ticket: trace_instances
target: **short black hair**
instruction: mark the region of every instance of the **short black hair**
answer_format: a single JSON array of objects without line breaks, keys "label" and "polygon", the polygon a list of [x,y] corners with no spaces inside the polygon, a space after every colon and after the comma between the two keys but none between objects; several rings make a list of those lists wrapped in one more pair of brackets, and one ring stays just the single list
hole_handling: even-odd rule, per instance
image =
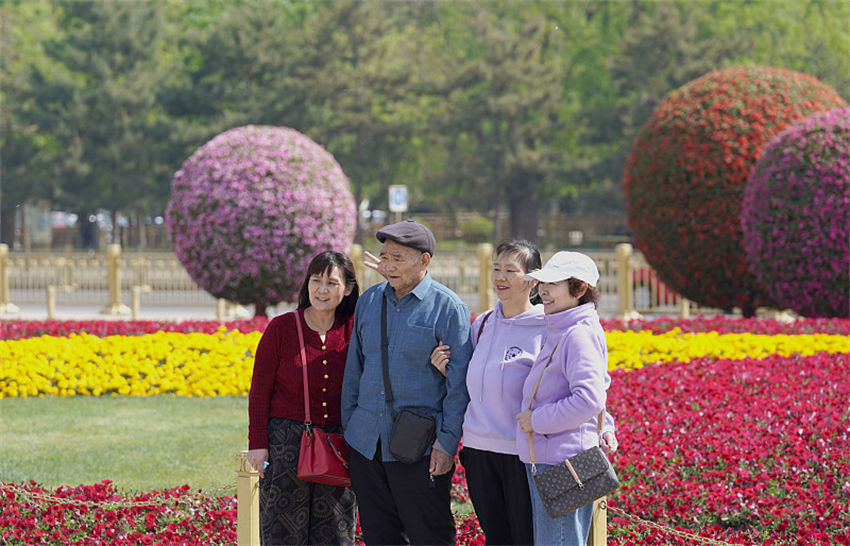
[{"label": "short black hair", "polygon": [[337,251],[329,250],[321,253],[314,257],[309,264],[299,292],[298,309],[303,309],[311,305],[309,297],[309,280],[314,275],[329,274],[337,267],[341,272],[346,286],[352,286],[351,293],[344,297],[336,309],[336,314],[346,316],[353,315],[359,294],[359,289],[353,264],[349,257],[343,253]]},{"label": "short black hair", "polygon": [[[536,270],[542,268],[542,262],[539,249],[535,243],[524,239],[507,239],[501,241],[496,248],[495,255],[497,257],[503,253],[514,254],[518,256],[520,262],[524,269],[524,273],[528,273]],[[530,294],[530,302],[534,305],[542,303],[535,285]]]}]

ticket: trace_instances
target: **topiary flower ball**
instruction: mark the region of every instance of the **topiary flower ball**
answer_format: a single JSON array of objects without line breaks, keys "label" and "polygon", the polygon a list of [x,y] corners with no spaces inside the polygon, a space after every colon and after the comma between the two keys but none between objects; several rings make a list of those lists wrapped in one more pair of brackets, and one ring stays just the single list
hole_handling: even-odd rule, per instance
[{"label": "topiary flower ball", "polygon": [[284,301],[295,301],[310,258],[328,248],[348,253],[355,235],[356,210],[348,179],[331,154],[303,134],[285,127],[243,126],[219,134],[191,155],[173,177],[171,199],[166,210],[166,221],[176,254],[194,281],[214,296],[243,304],[256,304],[258,314],[265,314],[265,307]]},{"label": "topiary flower ball", "polygon": [[633,145],[624,172],[624,189],[628,220],[636,244],[663,281],[687,298],[703,305],[729,310],[739,306],[747,316],[753,314],[757,306],[772,303],[749,269],[742,244],[740,216],[744,186],[761,151],[770,139],[791,123],[812,113],[846,106],[845,101],[830,87],[809,75],[782,69],[757,66],[738,66],[711,72],[670,93],[662,102],[642,129]]},{"label": "topiary flower ball", "polygon": [[797,122],[777,136],[764,150],[746,184],[742,208],[743,243],[751,269],[774,301],[781,306],[808,317],[850,317],[850,107],[816,114]]}]

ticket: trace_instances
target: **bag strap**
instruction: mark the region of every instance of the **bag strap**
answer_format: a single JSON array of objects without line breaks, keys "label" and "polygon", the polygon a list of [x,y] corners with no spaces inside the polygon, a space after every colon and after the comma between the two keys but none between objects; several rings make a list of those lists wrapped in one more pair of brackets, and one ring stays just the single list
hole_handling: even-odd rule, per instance
[{"label": "bag strap", "polygon": [[393,396],[389,374],[388,355],[387,315],[387,305],[386,296],[384,293],[382,297],[381,320],[381,350],[383,378],[385,390],[385,402],[395,416],[393,401]]},{"label": "bag strap", "polygon": [[300,356],[302,364],[303,386],[304,391],[305,425],[309,431],[311,424],[311,418],[309,400],[309,390],[307,368],[306,351],[301,321],[301,317],[303,313],[301,309],[295,311],[295,318],[299,341],[300,349]]},{"label": "bag strap", "polygon": [[479,327],[477,336],[476,340],[476,344],[479,341],[483,331],[485,325],[490,316],[493,312],[493,310],[490,310],[485,314],[483,319]]},{"label": "bag strap", "polygon": [[[546,362],[535,384],[528,406],[527,410],[531,410],[531,406],[540,384],[543,374],[550,364],[559,343],[560,341],[555,344],[555,345]],[[532,474],[536,476],[536,465],[535,458],[532,432],[528,432],[530,454],[530,458],[532,467]]]},{"label": "bag strap", "polygon": [[349,465],[348,461],[344,458],[339,450],[328,435],[325,435],[325,439],[330,449],[333,454],[341,463],[346,469],[349,469]]}]

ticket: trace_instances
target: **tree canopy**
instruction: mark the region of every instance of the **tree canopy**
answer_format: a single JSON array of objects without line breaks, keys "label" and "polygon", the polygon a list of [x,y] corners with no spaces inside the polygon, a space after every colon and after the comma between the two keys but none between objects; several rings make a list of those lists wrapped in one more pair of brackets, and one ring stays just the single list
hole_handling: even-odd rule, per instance
[{"label": "tree canopy", "polygon": [[550,210],[626,217],[621,187],[625,158],[638,131],[668,92],[712,69],[751,63],[801,71],[817,77],[850,99],[850,3],[809,0],[797,2],[669,1],[418,2],[271,0],[181,2],[177,0],[107,1],[0,0],[0,240],[12,242],[9,218],[19,204],[40,199],[84,215],[97,208],[143,216],[163,213],[173,174],[190,153],[219,132],[246,124],[294,127],[328,149],[350,179],[355,200],[369,199],[373,208],[385,208],[389,184],[407,184],[413,211],[476,211],[494,218],[508,214],[510,234],[536,238],[539,215]]}]

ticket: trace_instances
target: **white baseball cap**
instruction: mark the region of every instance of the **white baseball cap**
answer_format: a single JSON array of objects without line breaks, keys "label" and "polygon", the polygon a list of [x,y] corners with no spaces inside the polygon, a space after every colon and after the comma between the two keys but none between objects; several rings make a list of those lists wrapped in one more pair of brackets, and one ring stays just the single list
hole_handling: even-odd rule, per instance
[{"label": "white baseball cap", "polygon": [[586,282],[594,288],[599,280],[599,271],[593,259],[582,253],[566,251],[559,251],[552,256],[541,269],[525,274],[524,280],[536,280],[550,283],[573,278]]}]

